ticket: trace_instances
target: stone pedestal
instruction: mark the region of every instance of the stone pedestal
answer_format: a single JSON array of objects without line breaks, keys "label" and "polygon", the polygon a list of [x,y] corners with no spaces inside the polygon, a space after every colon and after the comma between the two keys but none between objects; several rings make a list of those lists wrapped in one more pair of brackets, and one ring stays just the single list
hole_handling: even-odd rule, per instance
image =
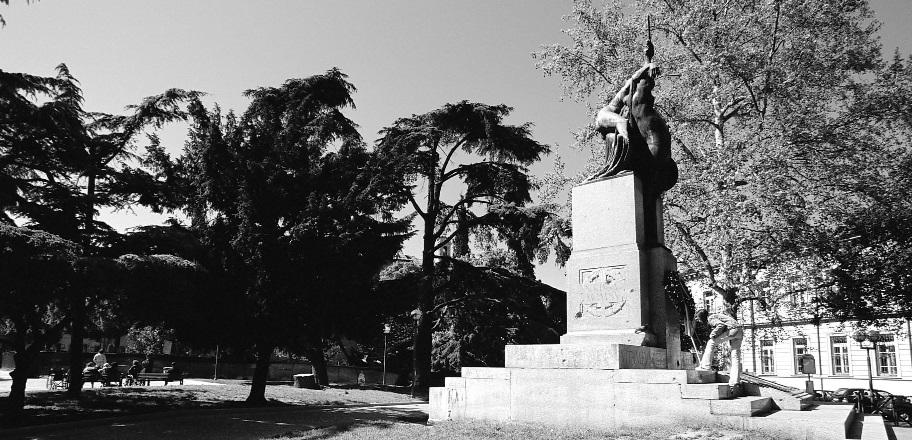
[{"label": "stone pedestal", "polygon": [[[561,337],[561,344],[622,344],[668,348],[668,368],[680,368],[679,358],[680,336],[677,312],[666,298],[663,283],[665,272],[676,269],[676,261],[668,249],[664,247],[661,200],[649,200],[638,177],[631,172],[578,186],[572,191],[573,253],[567,265],[568,294],[567,301],[567,334]],[[646,203],[656,204],[648,210]]]}]

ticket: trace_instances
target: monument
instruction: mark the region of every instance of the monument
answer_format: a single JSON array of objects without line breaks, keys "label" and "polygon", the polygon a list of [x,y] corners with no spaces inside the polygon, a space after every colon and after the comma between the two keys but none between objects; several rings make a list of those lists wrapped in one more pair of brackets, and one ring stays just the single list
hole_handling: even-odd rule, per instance
[{"label": "monument", "polygon": [[705,418],[712,415],[746,417],[768,410],[774,404],[770,397],[735,397],[734,390],[714,370],[698,369],[695,354],[681,352],[680,334],[681,318],[664,288],[665,273],[676,270],[676,260],[664,244],[662,193],[677,183],[678,169],[670,154],[669,128],[655,108],[652,92],[659,70],[652,61],[653,49],[651,40],[646,47],[646,63],[629,78],[608,105],[598,112],[595,123],[605,142],[605,163],[595,174],[572,190],[573,251],[567,266],[567,331],[558,344],[512,345],[505,347],[505,368],[463,367],[461,377],[447,377],[444,387],[430,388],[430,420],[473,419],[524,421],[552,424],[603,427],[665,423],[676,418]]}]

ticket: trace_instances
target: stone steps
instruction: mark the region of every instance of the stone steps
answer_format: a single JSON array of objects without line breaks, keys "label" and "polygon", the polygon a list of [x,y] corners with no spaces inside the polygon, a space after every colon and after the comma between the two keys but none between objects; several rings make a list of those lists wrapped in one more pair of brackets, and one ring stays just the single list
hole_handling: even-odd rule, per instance
[{"label": "stone steps", "polygon": [[694,399],[711,400],[730,399],[734,397],[732,394],[730,385],[715,383],[699,384],[690,384],[683,384],[681,388],[681,397],[684,399]]},{"label": "stone steps", "polygon": [[773,400],[774,408],[789,411],[802,411],[814,406],[814,396],[805,392],[796,390],[792,391],[782,390],[750,383],[743,383],[742,385],[746,394],[752,396],[769,397]]},{"label": "stone steps", "polygon": [[724,400],[710,400],[710,413],[716,415],[726,415],[748,417],[754,416],[768,412],[773,409],[773,403],[771,397],[751,396],[747,396]]}]

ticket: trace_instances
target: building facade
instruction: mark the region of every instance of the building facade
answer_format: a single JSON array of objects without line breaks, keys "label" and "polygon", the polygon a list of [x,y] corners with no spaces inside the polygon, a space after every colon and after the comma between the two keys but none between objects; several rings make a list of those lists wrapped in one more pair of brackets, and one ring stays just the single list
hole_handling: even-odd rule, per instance
[{"label": "building facade", "polygon": [[[804,389],[806,380],[812,380],[816,390],[835,390],[839,388],[868,388],[868,356],[874,388],[901,395],[912,395],[912,323],[907,319],[884,319],[886,325],[875,328],[881,335],[869,350],[864,347],[851,336],[856,330],[873,328],[860,326],[857,322],[841,322],[823,317],[816,319],[810,317],[822,315],[814,307],[813,292],[800,292],[784,298],[776,305],[775,310],[759,310],[759,306],[752,301],[742,303],[737,311],[744,328],[742,347],[743,370],[786,385]],[[710,290],[691,284],[691,292],[703,292],[695,297],[696,307],[716,311],[721,307],[721,298]],[[814,356],[815,371],[809,375],[802,368],[801,357],[807,354]]]},{"label": "building facade", "polygon": [[[901,395],[912,395],[912,333],[909,320],[905,320],[897,326],[879,329],[881,336],[870,350],[862,347],[851,335],[856,329],[854,323],[822,322],[819,326],[809,322],[792,322],[774,327],[762,324],[745,324],[745,336],[742,346],[742,357],[744,361],[744,370],[784,384],[804,389],[809,376],[814,383],[814,389],[833,390],[840,388],[868,388],[868,361],[869,357],[874,388]],[[801,357],[806,354],[814,356],[816,371],[810,376],[803,371]]]}]

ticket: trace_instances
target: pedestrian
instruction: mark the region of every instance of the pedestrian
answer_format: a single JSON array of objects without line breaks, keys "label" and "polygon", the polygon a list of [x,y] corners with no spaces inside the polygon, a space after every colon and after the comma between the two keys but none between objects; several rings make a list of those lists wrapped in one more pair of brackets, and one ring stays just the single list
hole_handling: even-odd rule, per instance
[{"label": "pedestrian", "polygon": [[107,364],[107,360],[102,347],[99,347],[99,348],[96,354],[94,355],[93,360],[96,366],[103,366],[106,362]]}]

